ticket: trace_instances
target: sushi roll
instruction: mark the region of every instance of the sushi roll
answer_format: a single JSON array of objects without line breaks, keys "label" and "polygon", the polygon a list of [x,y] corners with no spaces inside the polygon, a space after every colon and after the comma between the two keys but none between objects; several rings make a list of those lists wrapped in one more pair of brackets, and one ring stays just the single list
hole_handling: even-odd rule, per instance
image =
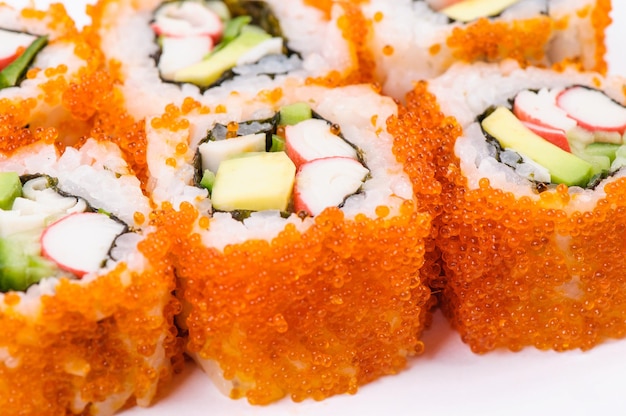
[{"label": "sushi roll", "polygon": [[[93,22],[89,30],[97,37],[97,45],[115,68],[129,110],[137,119],[162,113],[167,104],[182,105],[184,98],[189,97],[199,100],[201,95],[217,88],[232,90],[231,82],[234,78],[253,81],[260,76],[272,78],[284,73],[301,73],[314,77],[323,77],[329,73],[342,75],[355,69],[356,63],[351,39],[345,39],[338,22],[344,10],[337,5],[330,16],[301,0],[286,3],[277,1],[201,0],[184,0],[172,1],[144,0],[137,2],[125,0],[101,0],[91,11]],[[334,48],[326,48],[332,41]]]},{"label": "sushi roll", "polygon": [[[436,221],[438,247],[442,254],[445,279],[439,281],[443,308],[462,338],[475,352],[483,353],[499,347],[517,351],[526,346],[561,351],[571,349],[589,349],[609,338],[622,338],[626,333],[624,299],[626,292],[621,272],[626,244],[623,231],[624,191],[624,125],[626,114],[623,80],[569,70],[561,72],[534,68],[523,69],[509,61],[500,65],[477,64],[455,66],[439,78],[419,84],[410,99],[416,112],[430,115],[428,119],[442,141],[438,178],[442,185],[442,212]],[[498,85],[498,90],[484,86]]]},{"label": "sushi roll", "polygon": [[142,192],[139,181],[130,172],[119,150],[112,144],[89,140],[78,150],[68,147],[61,156],[54,145],[41,142],[25,146],[0,160],[0,326],[2,330],[0,337],[0,405],[4,415],[38,414],[43,415],[111,415],[122,407],[134,404],[149,406],[157,391],[171,378],[173,368],[180,364],[181,352],[173,321],[181,306],[171,293],[176,285],[166,253],[169,237],[148,226],[149,202]]},{"label": "sushi roll", "polygon": [[[90,48],[86,40],[80,33],[62,5],[58,4],[52,5],[46,10],[35,9],[33,6],[17,8],[3,3],[0,7],[0,91],[0,117],[5,131],[11,128],[20,129],[27,126],[33,132],[42,127],[54,127],[58,134],[57,141],[60,146],[74,145],[90,131],[92,114],[75,102],[75,91],[86,87],[92,74],[99,69],[102,63],[98,53]],[[10,151],[11,143],[2,143],[2,151]]]},{"label": "sushi roll", "polygon": [[363,5],[363,12],[373,26],[370,43],[377,65],[377,76],[383,87],[384,92],[400,99],[412,88],[412,82],[440,75],[455,62],[475,62],[479,61],[496,62],[508,58],[516,59],[520,64],[546,66],[576,62],[582,69],[598,71],[602,73],[606,72],[604,37],[604,31],[611,21],[609,14],[611,7],[609,0],[580,0],[574,1],[552,0],[463,0],[399,0],[393,1],[375,0]]},{"label": "sushi roll", "polygon": [[[265,404],[289,395],[295,402],[310,398],[321,400],[337,393],[355,393],[360,386],[380,377],[403,370],[408,359],[424,350],[420,335],[430,320],[431,295],[420,274],[432,216],[420,208],[403,165],[397,161],[393,152],[410,141],[408,126],[396,138],[387,132],[386,120],[397,112],[396,103],[365,85],[332,88],[308,85],[302,80],[292,78],[261,86],[261,91],[241,90],[227,97],[219,112],[188,100],[184,108],[173,107],[148,122],[149,160],[156,202],[162,201],[157,221],[180,242],[173,250],[183,308],[179,323],[187,335],[187,350],[230,398],[246,398],[251,404]],[[424,159],[421,166],[425,182],[434,175]],[[169,143],[159,151],[152,143]],[[204,195],[188,190],[195,185]]]}]

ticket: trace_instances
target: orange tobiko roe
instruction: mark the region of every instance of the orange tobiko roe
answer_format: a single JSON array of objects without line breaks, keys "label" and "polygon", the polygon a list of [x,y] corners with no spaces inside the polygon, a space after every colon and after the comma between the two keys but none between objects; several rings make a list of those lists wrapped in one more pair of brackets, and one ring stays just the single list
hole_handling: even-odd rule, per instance
[{"label": "orange tobiko roe", "polygon": [[[472,62],[481,60],[489,62],[497,62],[509,57],[522,65],[541,64],[544,60],[546,52],[546,47],[550,42],[554,34],[566,29],[571,23],[567,16],[557,21],[546,15],[532,18],[508,21],[493,20],[482,18],[463,27],[455,27],[446,42],[455,59],[466,62]],[[611,22],[610,14],[611,8],[611,0],[597,0],[593,6],[588,5],[575,13],[581,18],[589,18],[589,31],[593,34],[591,43],[584,46],[594,51],[592,59],[580,57],[566,60],[568,65],[576,64],[587,70],[592,70],[602,73],[606,73],[607,65],[604,57],[606,52],[605,37],[605,31]],[[566,62],[554,62],[558,66],[562,66]]]},{"label": "orange tobiko roe", "polygon": [[[372,52],[367,46],[367,39],[371,34],[371,23],[367,20],[358,4],[358,0],[342,1],[337,3],[343,8],[343,13],[338,19],[337,24],[341,31],[343,37],[348,44],[351,52],[351,59],[352,65],[342,71],[332,71],[324,76],[312,78],[306,81],[310,84],[320,85],[330,87],[336,87],[361,83],[373,83],[375,80],[375,71],[376,65],[374,56]],[[310,1],[309,3],[318,4],[316,8],[325,7],[319,5],[320,2]],[[328,13],[330,10],[330,3],[328,3]]]},{"label": "orange tobiko roe", "polygon": [[427,90],[427,83],[421,82],[407,98],[408,109],[424,119],[424,126],[416,135],[416,140],[436,140],[440,143],[435,156],[438,162],[437,177],[442,186],[441,204],[442,212],[435,220],[438,249],[442,254],[445,277],[431,281],[434,291],[440,291],[443,310],[464,341],[477,353],[484,353],[497,348],[507,348],[516,352],[526,346],[560,351],[579,348],[586,350],[609,338],[623,338],[626,334],[626,279],[623,272],[626,263],[626,178],[616,179],[604,187],[605,195],[598,191],[598,202],[591,211],[581,212],[567,208],[575,197],[564,184],[542,193],[539,198],[516,197],[513,193],[491,187],[488,179],[483,178],[478,189],[469,189],[454,150],[455,141],[463,132],[455,120],[442,114],[434,97]]},{"label": "orange tobiko roe", "polygon": [[486,18],[482,18],[464,27],[455,27],[447,40],[447,45],[451,49],[453,57],[458,60],[469,62],[481,60],[493,62],[509,58],[515,59],[521,64],[538,63],[543,60],[546,46],[552,36],[553,28],[551,19],[547,16],[541,16],[534,18],[507,22],[503,21],[493,21]]},{"label": "orange tobiko roe", "polygon": [[32,292],[20,295],[14,292],[0,294],[0,351],[4,352],[0,365],[0,407],[3,416],[34,415],[51,416],[81,414],[112,414],[122,406],[135,402],[146,407],[152,400],[157,390],[172,377],[172,370],[179,369],[182,362],[182,349],[173,320],[180,311],[180,304],[171,294],[175,287],[175,280],[166,254],[172,241],[161,230],[148,236],[138,245],[149,266],[144,270],[131,270],[123,264],[87,283],[64,279],[59,282],[53,294],[37,295]]},{"label": "orange tobiko roe", "polygon": [[190,203],[183,203],[177,212],[167,202],[156,216],[158,224],[178,239],[172,251],[179,282],[179,294],[190,307],[184,323],[188,331],[188,350],[203,359],[218,362],[225,379],[234,381],[229,395],[234,398],[246,397],[251,404],[265,404],[289,395],[295,402],[310,398],[320,400],[335,394],[356,392],[359,386],[385,375],[396,373],[405,367],[408,357],[421,353],[424,348],[419,336],[430,320],[431,294],[419,276],[424,254],[424,240],[430,229],[430,216],[416,212],[414,202],[406,201],[394,217],[386,207],[379,207],[377,219],[360,214],[353,220],[346,219],[338,208],[326,209],[305,232],[300,232],[291,224],[271,240],[253,240],[226,246],[223,251],[204,246],[198,229],[198,212]]},{"label": "orange tobiko roe", "polygon": [[[46,10],[38,10],[28,7],[21,10],[21,18],[26,22],[35,21],[44,23],[50,32],[50,45],[73,48],[77,58],[81,60],[80,68],[71,71],[65,63],[44,68],[34,67],[28,70],[26,78],[31,84],[24,90],[29,93],[9,98],[3,98],[0,103],[0,117],[11,117],[17,129],[27,126],[33,134],[39,129],[48,129],[53,128],[57,131],[55,141],[61,149],[68,145],[75,145],[80,138],[88,133],[90,120],[81,113],[74,112],[64,101],[66,91],[76,84],[80,84],[85,73],[89,73],[99,70],[102,64],[99,54],[87,45],[86,40],[78,31],[62,4],[53,4]],[[20,140],[19,143],[3,144],[2,153],[9,154],[24,144],[29,144],[29,140]]]}]

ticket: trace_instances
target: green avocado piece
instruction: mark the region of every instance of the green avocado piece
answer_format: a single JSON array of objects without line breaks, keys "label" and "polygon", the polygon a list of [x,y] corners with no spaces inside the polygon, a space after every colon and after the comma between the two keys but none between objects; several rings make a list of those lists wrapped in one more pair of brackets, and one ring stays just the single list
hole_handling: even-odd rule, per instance
[{"label": "green avocado piece", "polygon": [[586,161],[564,150],[535,134],[520,122],[511,111],[504,107],[499,107],[481,122],[483,130],[498,140],[503,148],[514,150],[528,157],[549,170],[552,182],[565,184],[569,186],[586,186],[592,175],[592,165]]},{"label": "green avocado piece", "polygon": [[18,238],[9,238],[0,238],[0,292],[6,292],[10,290],[23,291],[33,284],[38,282],[45,277],[55,275],[56,267],[53,263],[33,252],[32,244],[25,242]]},{"label": "green avocado piece", "polygon": [[16,86],[19,81],[25,73],[28,67],[34,59],[38,52],[45,47],[48,41],[48,36],[41,36],[36,39],[20,56],[7,66],[0,72],[0,89]]},{"label": "green avocado piece", "polygon": [[220,165],[216,175],[211,197],[214,209],[223,211],[246,210],[256,211],[267,210],[273,210],[286,211],[291,198],[295,177],[296,167],[284,152],[257,152],[257,153],[223,161]]},{"label": "green avocado piece", "polygon": [[217,80],[226,71],[236,66],[238,59],[251,49],[263,42],[271,38],[271,36],[260,28],[256,28],[252,26],[245,26],[237,38],[228,43],[225,47],[210,55],[203,61],[177,71],[174,75],[174,81],[179,82],[188,82],[203,87],[207,87]]},{"label": "green avocado piece", "polygon": [[10,210],[16,198],[22,196],[22,186],[19,175],[15,172],[0,172],[0,209],[5,210]]},{"label": "green avocado piece", "polygon": [[298,102],[300,103],[296,103],[282,107],[279,112],[280,116],[279,125],[294,125],[302,121],[312,118],[312,112],[311,108],[308,104],[303,102]]}]

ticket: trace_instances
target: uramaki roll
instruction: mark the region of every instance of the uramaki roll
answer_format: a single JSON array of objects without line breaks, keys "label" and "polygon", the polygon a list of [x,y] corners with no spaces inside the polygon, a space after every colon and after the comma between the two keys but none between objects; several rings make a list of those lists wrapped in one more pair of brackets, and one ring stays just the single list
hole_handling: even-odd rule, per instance
[{"label": "uramaki roll", "polygon": [[[89,134],[93,113],[86,108],[74,104],[75,89],[84,89],[91,75],[101,67],[102,63],[99,54],[90,47],[84,37],[80,34],[73,21],[60,4],[52,5],[46,10],[35,9],[31,6],[18,9],[3,3],[0,7],[0,40],[3,56],[0,56],[0,117],[2,121],[0,131],[3,135],[12,129],[27,127],[34,132],[41,127],[55,127],[58,133],[57,142],[63,146],[76,144],[81,137]],[[3,152],[10,151],[16,147],[11,142],[4,142],[0,145]]]},{"label": "uramaki roll", "polygon": [[[443,185],[442,214],[437,220],[438,240],[446,276],[441,297],[446,315],[473,351],[481,353],[502,347],[517,351],[526,346],[555,350],[588,349],[608,338],[620,338],[626,335],[625,304],[626,291],[621,264],[626,248],[624,229],[624,200],[623,138],[625,117],[623,80],[574,71],[557,72],[532,68],[524,70],[512,63],[499,65],[458,65],[439,78],[417,86],[417,94],[410,98],[417,112],[430,115],[431,123],[442,132],[439,177]],[[440,111],[457,119],[444,118]],[[598,147],[609,151],[597,154]]]},{"label": "uramaki roll", "polygon": [[0,326],[2,330],[0,337],[0,406],[4,415],[36,414],[41,415],[79,414],[110,415],[124,406],[134,403],[145,406],[151,403],[156,393],[172,376],[172,362],[181,357],[173,320],[181,305],[172,295],[175,283],[167,252],[169,237],[147,226],[149,203],[115,146],[90,140],[79,150],[67,148],[61,157],[53,144],[34,143],[0,160],[3,195],[0,219]]},{"label": "uramaki roll", "polygon": [[442,73],[455,62],[498,61],[508,58],[516,59],[520,64],[545,66],[576,62],[584,69],[606,72],[604,36],[604,31],[611,21],[609,14],[611,7],[609,0],[536,0],[500,1],[400,0],[392,1],[374,0],[361,6],[372,27],[370,42],[376,61],[377,76],[383,86],[383,91],[399,99],[412,88],[413,82],[434,77]]},{"label": "uramaki roll", "polygon": [[[187,349],[232,398],[245,397],[253,404],[269,403],[287,395],[297,402],[309,397],[319,400],[338,393],[355,393],[358,387],[377,378],[400,371],[409,357],[418,354],[425,348],[419,337],[429,319],[431,296],[419,272],[424,260],[425,241],[430,231],[430,215],[419,209],[403,166],[393,154],[411,143],[407,133],[394,137],[387,132],[386,119],[396,113],[397,107],[391,99],[379,95],[369,86],[361,85],[333,89],[306,85],[291,78],[255,94],[244,90],[229,96],[213,119],[208,141],[198,145],[193,129],[202,117],[202,109],[169,107],[166,113],[150,121],[149,139],[181,137],[182,142],[169,144],[181,151],[160,162],[175,173],[180,165],[192,163],[197,148],[212,143],[247,140],[256,134],[238,134],[247,129],[265,128],[277,122],[278,130],[272,128],[261,134],[265,146],[265,137],[287,136],[287,154],[291,154],[289,142],[310,126],[314,140],[349,143],[354,156],[329,156],[304,163],[297,169],[300,176],[308,166],[340,159],[348,171],[367,169],[364,181],[342,198],[311,215],[310,206],[294,211],[305,186],[297,175],[293,200],[285,206],[259,210],[249,206],[224,207],[223,196],[217,195],[224,166],[268,157],[280,159],[280,164],[301,163],[281,152],[262,149],[243,157],[227,158],[219,164],[211,192],[213,215],[199,210],[195,199],[164,202],[159,224],[177,237],[178,244],[173,251],[180,288],[179,294],[187,306],[182,323],[188,334]],[[310,107],[306,119],[285,127],[282,112],[291,106]],[[250,192],[261,186],[256,177],[266,177],[260,168],[241,182],[251,182]],[[324,200],[336,185],[329,181],[320,192]],[[223,139],[216,136],[226,128],[235,137]],[[347,177],[330,168],[339,183]],[[425,178],[430,173],[425,161],[421,167]]]},{"label": "uramaki roll", "polygon": [[93,21],[89,31],[97,36],[97,43],[122,83],[121,90],[127,99],[127,108],[137,119],[162,113],[167,104],[182,105],[184,98],[189,97],[199,100],[201,95],[216,88],[233,89],[232,78],[254,79],[260,76],[271,77],[286,73],[305,73],[311,76],[322,76],[354,70],[356,63],[354,39],[346,39],[339,24],[343,9],[336,5],[330,18],[325,16],[323,12],[301,0],[289,2],[289,8],[284,2],[272,1],[268,2],[240,0],[186,0],[176,1],[144,0],[140,1],[118,0],[102,0],[91,10]]}]

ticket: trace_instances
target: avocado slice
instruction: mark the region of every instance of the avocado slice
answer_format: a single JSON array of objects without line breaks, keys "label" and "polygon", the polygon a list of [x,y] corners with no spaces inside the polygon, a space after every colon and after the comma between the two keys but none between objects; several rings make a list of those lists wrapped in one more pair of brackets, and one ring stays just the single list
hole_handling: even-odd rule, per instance
[{"label": "avocado slice", "polygon": [[592,165],[578,157],[565,151],[537,135],[529,129],[508,109],[504,107],[497,107],[490,115],[483,119],[481,124],[484,131],[498,140],[503,148],[514,150],[532,159],[549,170],[552,182],[565,184],[569,186],[586,186],[593,173]]},{"label": "avocado slice", "polygon": [[264,210],[276,210],[285,211],[289,204],[293,189],[296,169],[294,164],[284,152],[261,152],[240,157],[226,160],[221,163],[216,175],[211,197],[213,206],[216,210],[226,211],[243,210],[259,211]]},{"label": "avocado slice", "polygon": [[25,73],[28,67],[34,59],[38,52],[45,47],[48,41],[48,36],[41,36],[36,39],[20,56],[0,72],[0,89],[16,86]]},{"label": "avocado slice", "polygon": [[439,11],[451,19],[462,22],[468,22],[483,17],[488,17],[497,15],[507,8],[518,2],[520,0],[462,0],[442,9]]},{"label": "avocado slice", "polygon": [[19,175],[15,172],[0,172],[0,209],[5,210],[10,210],[16,198],[22,196],[22,186]]},{"label": "avocado slice", "polygon": [[177,71],[174,75],[174,81],[179,82],[188,82],[203,87],[209,86],[217,80],[226,71],[236,66],[238,59],[251,49],[263,42],[271,38],[271,36],[260,28],[252,26],[245,26],[237,37],[221,49],[210,55],[201,62]]}]

